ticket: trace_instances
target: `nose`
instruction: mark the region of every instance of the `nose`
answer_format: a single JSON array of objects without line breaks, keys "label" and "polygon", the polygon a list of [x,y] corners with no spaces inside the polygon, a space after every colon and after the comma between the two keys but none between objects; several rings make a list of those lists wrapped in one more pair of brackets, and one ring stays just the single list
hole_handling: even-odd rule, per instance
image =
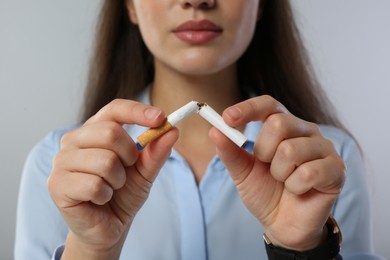
[{"label": "nose", "polygon": [[186,8],[190,8],[203,9],[209,9],[215,6],[215,1],[217,0],[181,0],[181,6],[186,9]]}]

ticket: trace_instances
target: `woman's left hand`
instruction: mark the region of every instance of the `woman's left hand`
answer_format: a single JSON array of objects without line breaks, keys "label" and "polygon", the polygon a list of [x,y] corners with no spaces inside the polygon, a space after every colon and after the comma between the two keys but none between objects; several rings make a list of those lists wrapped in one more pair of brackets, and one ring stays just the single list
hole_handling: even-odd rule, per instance
[{"label": "woman's left hand", "polygon": [[300,119],[289,113],[285,107],[270,96],[259,96],[237,104],[225,110],[223,117],[228,124],[234,127],[242,126],[251,121],[263,121],[263,126],[256,139],[253,155],[236,146],[217,130],[213,128],[210,134],[216,145],[218,154],[230,173],[240,194],[242,201],[263,226],[265,233],[274,245],[300,251],[311,249],[319,245],[327,232],[324,227],[333,205],[340,193],[345,179],[345,164],[336,152],[332,143],[321,135],[317,125]]}]

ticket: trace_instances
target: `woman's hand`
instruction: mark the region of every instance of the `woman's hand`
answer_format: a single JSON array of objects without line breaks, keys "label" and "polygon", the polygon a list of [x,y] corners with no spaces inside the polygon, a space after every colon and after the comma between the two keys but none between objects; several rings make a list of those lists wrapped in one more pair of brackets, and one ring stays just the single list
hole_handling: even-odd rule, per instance
[{"label": "woman's hand", "polygon": [[223,117],[228,124],[234,127],[240,126],[252,121],[260,121],[264,123],[254,145],[254,156],[234,145],[215,128],[209,133],[217,146],[218,154],[231,174],[244,203],[252,213],[262,223],[265,233],[274,245],[300,251],[311,249],[320,244],[326,232],[324,227],[332,207],[340,192],[345,178],[345,166],[343,161],[336,152],[331,142],[322,136],[317,125],[302,120],[290,114],[284,106],[269,96],[260,96],[237,104],[225,110]]},{"label": "woman's hand", "polygon": [[121,124],[135,124],[150,127],[155,127],[163,123],[165,116],[161,110],[137,102],[126,100],[115,100],[103,108],[80,128],[65,134],[61,141],[61,151],[55,156],[52,172],[48,181],[49,192],[71,231],[68,236],[63,259],[109,259],[118,258],[125,238],[133,219],[147,198],[153,182],[160,169],[168,157],[171,149],[178,136],[177,130],[170,131],[159,139],[147,146],[142,152],[138,151],[134,142],[123,128]]}]

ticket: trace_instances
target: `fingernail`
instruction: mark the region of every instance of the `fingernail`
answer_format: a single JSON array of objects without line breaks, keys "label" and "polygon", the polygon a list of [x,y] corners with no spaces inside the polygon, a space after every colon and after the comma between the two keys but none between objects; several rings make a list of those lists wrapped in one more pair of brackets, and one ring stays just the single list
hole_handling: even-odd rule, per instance
[{"label": "fingernail", "polygon": [[242,114],[242,113],[238,108],[234,107],[231,108],[230,108],[226,111],[226,115],[231,119],[233,120],[237,120],[241,118]]},{"label": "fingernail", "polygon": [[161,110],[156,108],[149,108],[145,110],[144,114],[146,119],[150,120],[154,120],[155,119],[161,114]]}]

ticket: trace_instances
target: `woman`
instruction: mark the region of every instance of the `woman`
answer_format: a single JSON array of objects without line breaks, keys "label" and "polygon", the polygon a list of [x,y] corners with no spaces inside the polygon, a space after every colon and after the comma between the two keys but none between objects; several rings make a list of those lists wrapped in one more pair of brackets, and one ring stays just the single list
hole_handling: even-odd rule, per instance
[{"label": "woman", "polygon": [[[344,234],[344,241],[341,252],[344,258],[360,256],[373,259],[372,252],[368,196],[359,149],[327,107],[327,103],[310,71],[292,16],[288,1],[228,0],[135,0],[113,1],[106,0],[103,6],[94,60],[92,64],[83,126],[53,132],[32,151],[26,164],[19,203],[16,258],[46,259],[50,257],[68,259],[240,259],[278,259],[289,255],[310,256],[313,260],[338,258],[340,235],[331,215],[335,216]],[[163,123],[167,115],[191,100],[207,103],[224,116],[225,122],[243,132],[249,140],[243,148],[238,147],[200,117],[192,116],[138,152],[134,139],[148,127],[157,127]],[[265,247],[261,237],[264,232]]]}]

